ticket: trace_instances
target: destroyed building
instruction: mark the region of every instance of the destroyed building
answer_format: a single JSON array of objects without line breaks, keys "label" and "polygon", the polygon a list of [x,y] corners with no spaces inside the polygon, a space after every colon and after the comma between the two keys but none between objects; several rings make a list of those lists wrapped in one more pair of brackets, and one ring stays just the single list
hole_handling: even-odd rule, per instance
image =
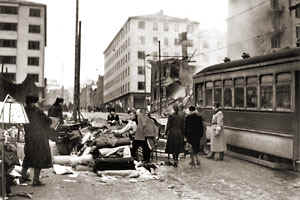
[{"label": "destroyed building", "polygon": [[177,101],[181,101],[182,102],[185,97],[189,97],[191,95],[192,85],[192,76],[196,70],[196,66],[188,64],[188,60],[184,59],[173,58],[169,58],[161,61],[151,61],[152,68],[151,75],[151,111],[158,111],[160,108],[160,103],[163,110],[167,109],[169,105]]}]

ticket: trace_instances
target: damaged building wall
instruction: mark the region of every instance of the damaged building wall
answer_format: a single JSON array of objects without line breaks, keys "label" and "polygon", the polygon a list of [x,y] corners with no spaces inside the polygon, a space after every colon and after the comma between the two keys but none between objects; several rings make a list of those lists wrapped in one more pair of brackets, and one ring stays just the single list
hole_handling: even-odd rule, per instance
[{"label": "damaged building wall", "polygon": [[[167,109],[169,105],[177,101],[182,101],[186,97],[191,94],[193,81],[191,76],[195,73],[196,67],[195,65],[191,65],[185,60],[171,58],[171,59],[162,60],[160,66],[158,61],[151,62],[152,67],[152,71],[151,80],[152,80],[151,89],[152,111],[155,111],[159,109],[160,95],[162,95],[161,101],[163,110]],[[161,67],[161,88],[160,87],[159,67]]]},{"label": "damaged building wall", "polygon": [[229,0],[229,16],[227,20],[228,29],[227,36],[228,57],[232,60],[240,58],[243,52],[246,52],[253,56],[266,54],[281,48],[296,46],[294,35],[293,37],[294,28],[293,21],[294,14],[290,12],[290,1],[282,0],[261,0],[245,1]]}]

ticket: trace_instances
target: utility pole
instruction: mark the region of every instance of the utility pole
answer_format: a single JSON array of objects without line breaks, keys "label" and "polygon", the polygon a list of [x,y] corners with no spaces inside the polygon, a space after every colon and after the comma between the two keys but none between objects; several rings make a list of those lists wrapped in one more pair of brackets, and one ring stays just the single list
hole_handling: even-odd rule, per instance
[{"label": "utility pole", "polygon": [[[79,6],[79,0],[76,0],[76,12],[75,31],[75,63],[74,78],[74,90],[73,103],[74,103],[73,110],[73,118],[76,122],[79,116],[80,119],[79,110],[79,105],[80,107],[79,100],[79,92],[78,92],[80,89],[79,70],[80,71],[78,63],[78,56],[79,52],[78,43],[78,24]],[[79,90],[78,89],[79,87]]]},{"label": "utility pole", "polygon": [[77,83],[77,87],[78,101],[77,99],[78,105],[78,117],[79,121],[81,121],[80,108],[80,77],[81,61],[81,21],[79,21],[79,28],[78,45],[78,52],[77,54],[78,58],[77,63],[78,61],[77,66],[78,66],[77,69],[77,77],[78,81]]},{"label": "utility pole", "polygon": [[161,117],[162,107],[162,93],[161,89],[162,91],[161,84],[161,50],[160,41],[158,41],[159,49],[159,56],[158,54],[159,60],[159,66],[158,64],[159,68],[159,113]]},{"label": "utility pole", "polygon": [[144,91],[145,101],[144,102],[145,112],[147,109],[147,99],[146,98],[147,94],[147,90],[146,77],[146,55],[144,52],[144,88],[145,86]]}]

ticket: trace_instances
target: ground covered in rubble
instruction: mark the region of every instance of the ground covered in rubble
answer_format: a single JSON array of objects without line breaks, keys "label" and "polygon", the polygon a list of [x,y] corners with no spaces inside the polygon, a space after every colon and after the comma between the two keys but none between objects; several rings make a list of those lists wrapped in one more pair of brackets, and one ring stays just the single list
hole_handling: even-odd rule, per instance
[{"label": "ground covered in rubble", "polygon": [[[29,184],[25,186],[19,185],[11,187],[14,194],[26,192],[32,196],[32,199],[45,200],[79,200],[83,199],[96,200],[138,200],[142,199],[151,200],[163,200],[167,199],[172,200],[180,199],[187,200],[197,199],[204,200],[251,200],[255,199],[268,200],[298,200],[300,195],[300,174],[296,172],[275,170],[226,156],[224,162],[209,160],[202,156],[200,168],[189,168],[189,157],[181,159],[178,168],[166,165],[161,159],[153,160],[157,167],[152,178],[133,178],[117,176],[99,176],[94,172],[86,170],[80,171],[76,171],[72,174],[60,175],[55,174],[53,169],[43,170],[41,180],[47,184],[42,187],[33,187]],[[105,119],[105,115],[93,113],[94,123],[98,117]],[[12,200],[26,199],[27,197],[16,196],[8,198]]]},{"label": "ground covered in rubble", "polygon": [[[52,170],[44,171],[42,175],[42,179],[47,185],[43,187],[21,186],[15,186],[12,188],[14,192],[25,192],[32,193],[32,199],[43,199],[47,200],[54,199],[60,200],[67,199],[74,200],[87,199],[94,200],[99,199],[108,200],[129,199],[127,200],[153,199],[157,200],[174,199],[182,199],[187,200],[191,199],[232,200],[238,199],[249,200],[257,199],[270,200],[294,200],[299,199],[300,193],[300,177],[298,173],[292,172],[274,170],[247,162],[235,159],[230,157],[226,157],[224,162],[217,162],[201,157],[201,167],[194,169],[188,167],[189,158],[181,160],[178,169],[171,166],[161,166],[156,170],[160,178],[153,180],[138,181],[124,177],[114,177],[104,180],[99,177],[93,172],[80,172],[78,176],[74,177],[67,175],[55,175]],[[12,197],[9,199],[22,199],[22,197]]]}]

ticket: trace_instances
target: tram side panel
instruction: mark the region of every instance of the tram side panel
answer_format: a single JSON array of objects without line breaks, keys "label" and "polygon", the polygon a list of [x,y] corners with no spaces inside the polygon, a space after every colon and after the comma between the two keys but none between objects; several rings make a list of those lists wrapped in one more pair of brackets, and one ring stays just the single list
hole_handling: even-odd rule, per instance
[{"label": "tram side panel", "polygon": [[[300,159],[300,68],[299,66],[299,71],[296,71],[295,74],[295,118],[294,122],[295,126],[295,130],[294,149],[295,160],[299,161]],[[298,164],[300,164],[299,162]]]}]

